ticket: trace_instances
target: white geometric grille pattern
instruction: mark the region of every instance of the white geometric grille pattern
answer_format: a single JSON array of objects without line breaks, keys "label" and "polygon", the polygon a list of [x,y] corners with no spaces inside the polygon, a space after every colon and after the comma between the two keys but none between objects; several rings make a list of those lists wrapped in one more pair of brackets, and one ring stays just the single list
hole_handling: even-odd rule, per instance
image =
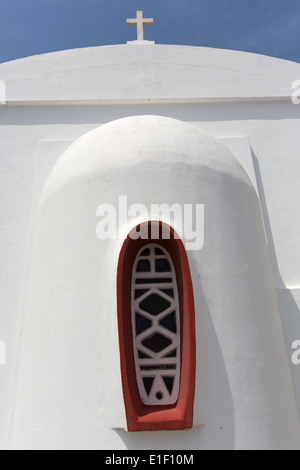
[{"label": "white geometric grille pattern", "polygon": [[148,244],[141,249],[136,258],[133,269],[132,290],[132,323],[134,343],[134,351],[136,374],[139,391],[142,402],[147,405],[171,405],[177,402],[179,392],[180,374],[180,317],[176,276],[173,264],[170,256],[164,248],[156,244]]}]

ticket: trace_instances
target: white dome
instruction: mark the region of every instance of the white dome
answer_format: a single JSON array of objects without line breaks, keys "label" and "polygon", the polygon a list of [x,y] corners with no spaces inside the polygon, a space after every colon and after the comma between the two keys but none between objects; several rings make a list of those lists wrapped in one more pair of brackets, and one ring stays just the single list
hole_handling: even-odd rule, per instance
[{"label": "white dome", "polygon": [[[58,449],[137,448],[191,448],[264,449],[297,448],[299,441],[299,426],[269,257],[257,195],[244,171],[229,151],[196,127],[175,120],[153,116],[139,116],[116,121],[96,129],[78,140],[63,154],[47,182],[38,211],[35,236],[32,242],[26,297],[26,310],[16,406],[13,448]],[[203,248],[188,253],[195,300],[196,324],[196,378],[194,429],[170,432],[129,434],[125,431],[126,426],[121,382],[116,293],[117,267],[123,238],[100,240],[96,237],[97,207],[106,202],[117,209],[120,195],[127,196],[129,205],[139,203],[148,208],[152,203],[205,205],[205,242]],[[123,222],[125,237],[132,227],[146,220],[137,214],[131,220]]]},{"label": "white dome", "polygon": [[99,127],[80,138],[66,150],[55,167],[47,183],[43,196],[43,200],[72,182],[85,176],[92,179],[99,176],[114,173],[113,185],[118,185],[118,174],[122,180],[126,168],[133,172],[133,168],[147,165],[161,167],[168,165],[174,167],[208,167],[218,172],[230,175],[251,186],[249,178],[240,164],[228,149],[211,136],[197,127],[178,120],[160,116],[153,116],[149,115],[124,118]]}]

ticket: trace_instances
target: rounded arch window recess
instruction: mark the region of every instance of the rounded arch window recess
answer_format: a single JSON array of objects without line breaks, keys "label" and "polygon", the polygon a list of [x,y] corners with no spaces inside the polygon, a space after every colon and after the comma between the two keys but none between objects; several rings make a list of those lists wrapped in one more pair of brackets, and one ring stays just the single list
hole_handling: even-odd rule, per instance
[{"label": "rounded arch window recess", "polygon": [[193,424],[196,355],[194,299],[191,276],[186,252],[182,241],[171,227],[158,221],[150,221],[135,228],[127,237],[120,252],[117,277],[118,319],[122,381],[128,431],[175,429],[191,428]]}]

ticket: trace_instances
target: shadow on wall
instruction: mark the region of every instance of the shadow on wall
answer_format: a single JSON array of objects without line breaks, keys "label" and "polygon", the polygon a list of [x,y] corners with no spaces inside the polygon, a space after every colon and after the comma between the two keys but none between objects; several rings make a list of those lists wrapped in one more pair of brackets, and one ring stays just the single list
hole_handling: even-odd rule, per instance
[{"label": "shadow on wall", "polygon": [[[283,328],[285,342],[288,356],[292,379],[294,387],[298,411],[299,421],[300,419],[300,365],[296,365],[292,363],[292,354],[296,351],[291,349],[292,343],[296,340],[300,340],[300,311],[291,291],[287,289],[285,290],[278,290],[277,293],[278,302]],[[300,294],[299,296],[299,302],[300,300]]]},{"label": "shadow on wall", "polygon": [[[197,365],[194,417],[195,428],[178,431],[162,431],[129,433],[120,429],[114,429],[128,450],[195,449],[212,449],[229,450],[234,448],[234,418],[232,397],[221,348],[201,286],[201,279],[195,261],[190,257],[189,261],[194,288],[196,317]],[[214,436],[213,443],[210,436]]]},{"label": "shadow on wall", "polygon": [[298,409],[299,421],[300,419],[300,365],[297,366],[293,364],[291,358],[293,351],[291,348],[292,344],[295,340],[300,340],[300,311],[293,294],[291,290],[287,289],[281,276],[278,263],[268,210],[259,162],[252,149],[251,150],[258,188],[265,227],[268,244],[268,248],[270,256],[273,274],[275,282],[277,299],[280,313],[281,321],[287,353],[295,394]]}]

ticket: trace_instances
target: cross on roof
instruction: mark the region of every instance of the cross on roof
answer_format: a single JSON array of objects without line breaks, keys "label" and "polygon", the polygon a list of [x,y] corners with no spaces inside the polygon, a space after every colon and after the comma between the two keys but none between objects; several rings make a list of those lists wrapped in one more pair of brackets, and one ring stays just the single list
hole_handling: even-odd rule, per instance
[{"label": "cross on roof", "polygon": [[153,25],[154,23],[154,19],[152,18],[143,18],[143,11],[137,11],[137,18],[131,19],[127,19],[127,24],[130,25],[137,25],[137,40],[139,41],[143,41],[144,39],[144,35],[143,26],[146,25]]}]

